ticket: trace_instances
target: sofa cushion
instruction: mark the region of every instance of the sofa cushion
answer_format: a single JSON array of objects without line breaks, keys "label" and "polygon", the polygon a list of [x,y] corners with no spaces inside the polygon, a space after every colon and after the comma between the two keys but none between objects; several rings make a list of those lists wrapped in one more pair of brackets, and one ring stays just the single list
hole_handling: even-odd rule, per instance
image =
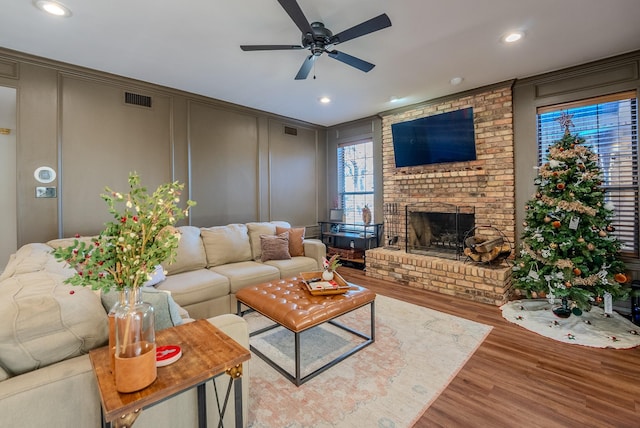
[{"label": "sofa cushion", "polygon": [[104,345],[108,340],[108,318],[96,294],[89,289],[64,284],[65,276],[44,271],[38,271],[11,276],[0,283],[0,360],[0,364],[9,374],[16,375],[33,370],[73,357],[83,354],[94,348]]},{"label": "sofa cushion", "polygon": [[276,225],[272,223],[268,222],[251,222],[246,224],[248,231],[251,247],[252,255],[252,259],[256,261],[260,261],[262,256],[261,242],[260,235],[276,235]]},{"label": "sofa cushion", "polygon": [[207,267],[213,267],[226,264],[251,260],[252,256],[248,233],[247,226],[243,224],[231,224],[224,226],[216,226],[208,228],[201,228],[201,235],[205,248],[207,260]]},{"label": "sofa cushion", "polygon": [[269,223],[273,224],[278,227],[284,228],[286,229],[291,228],[291,224],[289,222],[283,221],[272,221]]},{"label": "sofa cushion", "polygon": [[290,278],[300,276],[300,272],[312,272],[318,270],[316,260],[308,257],[299,256],[297,257],[293,257],[288,260],[272,260],[265,262],[265,264],[276,267],[280,272],[282,278]]},{"label": "sofa cushion", "polygon": [[206,268],[207,260],[204,245],[200,236],[200,228],[189,226],[181,226],[177,228],[180,233],[180,238],[176,252],[176,256],[172,264],[168,260],[161,263],[168,275],[172,275],[189,271]]},{"label": "sofa cushion", "polygon": [[175,275],[168,276],[167,279],[157,286],[157,290],[163,290],[170,291],[173,298],[180,306],[187,306],[211,300],[228,295],[230,291],[229,281],[226,277],[206,269],[201,269],[189,272],[185,272]]},{"label": "sofa cushion", "polygon": [[232,263],[215,267],[209,269],[219,274],[223,275],[229,279],[230,289],[231,294],[235,294],[240,289],[246,286],[279,279],[281,274],[276,267],[258,262],[250,261],[244,262]]},{"label": "sofa cushion", "polygon": [[261,245],[261,261],[265,262],[269,260],[283,260],[292,258],[289,252],[289,243],[288,232],[277,235],[260,235]]},{"label": "sofa cushion", "polygon": [[289,252],[292,257],[300,256],[304,256],[304,245],[305,229],[304,227],[298,228],[287,228],[279,226],[276,226],[276,234],[278,235],[287,232],[289,236]]},{"label": "sofa cushion", "polygon": [[[182,324],[183,320],[181,314],[180,309],[172,297],[170,292],[166,291],[158,290],[152,287],[142,287],[140,290],[142,294],[142,300],[152,305],[154,310],[154,326],[156,331]],[[118,300],[120,292],[116,291],[110,291],[101,295],[101,301],[104,309],[108,313]]]}]

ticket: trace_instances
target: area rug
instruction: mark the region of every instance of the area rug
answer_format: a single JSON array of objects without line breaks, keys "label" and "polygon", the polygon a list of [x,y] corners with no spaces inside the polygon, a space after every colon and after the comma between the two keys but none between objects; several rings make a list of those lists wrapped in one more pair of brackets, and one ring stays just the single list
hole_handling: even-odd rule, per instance
[{"label": "area rug", "polygon": [[552,308],[560,304],[551,304],[545,299],[532,299],[530,300],[518,300],[507,303],[501,307],[503,317],[508,320],[540,335],[566,343],[601,348],[627,349],[640,345],[640,328],[616,312],[606,316],[602,308],[596,307],[578,316],[572,314],[567,318],[559,318],[552,312]]},{"label": "area rug", "polygon": [[[250,400],[248,426],[252,428],[353,427],[379,427],[396,428],[412,426],[446,387],[487,336],[492,327],[386,297],[377,295],[375,309],[376,321],[375,342],[304,384],[297,387],[254,354],[250,362]],[[303,375],[362,340],[328,323],[304,332],[301,338]],[[293,334],[281,327],[251,338],[252,345],[293,372]],[[370,311],[368,306],[340,317],[338,321],[365,333],[369,332]],[[271,321],[254,312],[246,317],[253,332]]]}]

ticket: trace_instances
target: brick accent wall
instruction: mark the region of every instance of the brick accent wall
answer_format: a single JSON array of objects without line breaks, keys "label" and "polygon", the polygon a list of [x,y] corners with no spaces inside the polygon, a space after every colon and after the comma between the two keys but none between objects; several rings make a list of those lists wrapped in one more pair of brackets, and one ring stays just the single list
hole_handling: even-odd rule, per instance
[{"label": "brick accent wall", "polygon": [[[515,186],[512,93],[510,85],[463,96],[458,99],[418,106],[414,109],[389,114],[382,117],[383,203],[397,203],[400,212],[399,237],[402,257],[395,250],[396,258],[408,257],[423,271],[415,278],[407,277],[402,281],[409,285],[457,295],[462,294],[475,300],[499,304],[507,293],[511,282],[509,273],[498,275],[504,279],[504,284],[486,285],[496,293],[503,297],[475,293],[487,278],[483,272],[479,283],[473,276],[484,270],[476,268],[470,269],[461,261],[453,261],[418,255],[403,253],[406,234],[404,218],[405,206],[410,205],[435,202],[474,207],[476,226],[490,225],[500,230],[513,245],[515,241]],[[477,160],[469,162],[450,163],[400,168],[395,167],[391,128],[392,124],[456,110],[469,107],[473,107]],[[393,274],[394,278],[404,274],[401,262],[386,263],[387,253],[381,258],[367,251],[367,275],[383,277]],[[461,286],[471,289],[469,293],[454,292]],[[438,282],[437,277],[443,285],[433,286]]]}]

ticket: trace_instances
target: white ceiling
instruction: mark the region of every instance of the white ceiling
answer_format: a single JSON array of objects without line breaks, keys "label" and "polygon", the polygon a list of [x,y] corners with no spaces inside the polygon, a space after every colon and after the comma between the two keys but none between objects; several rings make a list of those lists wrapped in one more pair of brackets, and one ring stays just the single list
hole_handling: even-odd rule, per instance
[{"label": "white ceiling", "polygon": [[[300,31],[276,0],[107,0],[62,0],[74,12],[70,18],[58,18],[44,14],[33,5],[32,0],[11,0],[3,3],[0,19],[0,46],[27,53],[179,89],[325,126],[329,126],[376,114],[383,111],[510,79],[526,77],[640,49],[640,0],[297,0],[308,21],[320,21],[335,34],[380,14],[388,13],[392,27],[337,45],[339,50],[377,65],[371,72],[365,73],[324,55],[306,80],[293,80],[308,52],[307,50],[242,52],[240,44],[300,44]],[[504,45],[499,40],[502,34],[513,29],[525,30],[526,37],[519,45]],[[464,77],[462,84],[453,87],[448,81],[455,76]],[[327,95],[334,101],[328,105],[319,104],[318,98]],[[390,96],[401,98],[400,102],[390,103]]]}]

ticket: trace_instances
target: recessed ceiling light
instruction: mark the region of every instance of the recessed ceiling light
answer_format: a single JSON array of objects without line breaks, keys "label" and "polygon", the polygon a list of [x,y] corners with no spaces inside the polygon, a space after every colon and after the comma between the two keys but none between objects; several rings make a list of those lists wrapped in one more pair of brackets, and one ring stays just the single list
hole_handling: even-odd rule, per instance
[{"label": "recessed ceiling light", "polygon": [[56,1],[44,0],[37,0],[33,2],[37,8],[52,15],[64,17],[68,17],[72,15],[71,10],[62,4]]},{"label": "recessed ceiling light", "polygon": [[320,103],[327,104],[331,102],[331,99],[327,96],[322,96],[324,97],[320,97],[319,100]]},{"label": "recessed ceiling light", "polygon": [[524,33],[520,31],[514,31],[506,34],[502,37],[502,41],[506,43],[512,43],[516,42],[520,40],[524,37]]},{"label": "recessed ceiling light", "polygon": [[464,79],[461,77],[454,77],[450,79],[450,84],[455,86],[461,84]]}]

